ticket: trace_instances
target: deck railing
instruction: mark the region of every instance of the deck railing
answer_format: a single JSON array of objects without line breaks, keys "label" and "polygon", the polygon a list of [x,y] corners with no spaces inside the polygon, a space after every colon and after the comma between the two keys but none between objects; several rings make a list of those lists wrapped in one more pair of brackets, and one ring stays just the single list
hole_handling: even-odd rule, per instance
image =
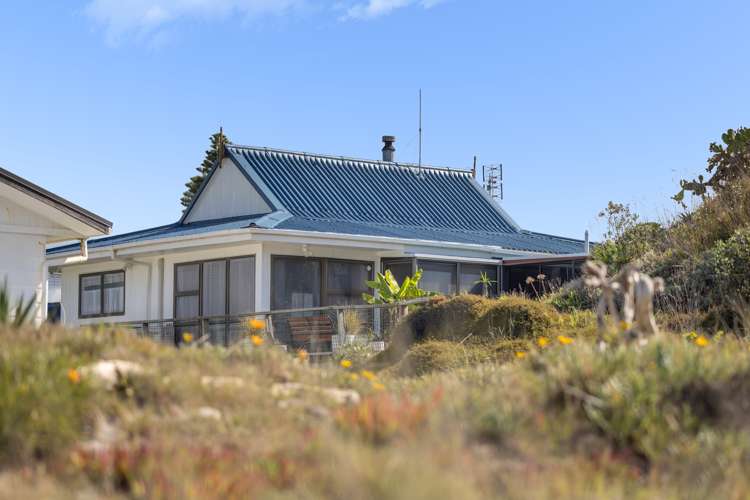
[{"label": "deck railing", "polygon": [[328,355],[351,343],[371,343],[375,349],[384,349],[393,329],[409,308],[427,302],[429,298],[423,298],[391,304],[332,306],[257,312],[240,315],[227,315],[200,317],[185,319],[146,320],[122,323],[118,325],[132,330],[137,334],[163,343],[180,346],[188,340],[192,343],[206,343],[228,347],[254,334],[264,335],[272,342],[290,349],[303,349],[312,355]]}]

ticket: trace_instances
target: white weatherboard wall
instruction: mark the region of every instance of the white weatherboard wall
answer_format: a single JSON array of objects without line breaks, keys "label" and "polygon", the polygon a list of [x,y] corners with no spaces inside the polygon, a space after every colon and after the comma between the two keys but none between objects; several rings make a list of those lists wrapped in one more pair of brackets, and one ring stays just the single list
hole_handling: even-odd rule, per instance
[{"label": "white weatherboard wall", "polygon": [[46,312],[41,303],[45,281],[44,277],[45,247],[49,234],[53,234],[63,229],[58,224],[0,196],[0,285],[6,279],[13,305],[22,296],[26,299],[36,297],[36,321],[42,320]]},{"label": "white weatherboard wall", "polygon": [[201,194],[196,201],[185,221],[187,223],[238,216],[261,214],[268,213],[272,210],[240,170],[231,160],[226,159],[222,161],[222,166],[215,171]]}]

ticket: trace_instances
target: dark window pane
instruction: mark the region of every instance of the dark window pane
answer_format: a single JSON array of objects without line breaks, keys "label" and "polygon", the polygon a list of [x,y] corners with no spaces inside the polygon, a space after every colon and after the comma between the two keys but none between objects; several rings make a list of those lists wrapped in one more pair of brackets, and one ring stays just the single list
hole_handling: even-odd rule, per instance
[{"label": "dark window pane", "polygon": [[463,293],[468,293],[484,295],[484,288],[482,284],[478,283],[481,278],[482,273],[486,273],[487,277],[494,282],[489,288],[489,293],[492,297],[497,294],[497,267],[489,265],[462,264],[461,268],[460,285],[459,290]]},{"label": "dark window pane", "polygon": [[456,277],[456,264],[443,262],[420,261],[417,266],[423,271],[422,279],[420,283],[420,287],[426,290],[440,293],[446,295],[452,295],[456,293]]},{"label": "dark window pane", "polygon": [[199,297],[196,293],[195,295],[182,296],[176,298],[176,306],[175,317],[179,319],[190,319],[200,317],[199,302]]},{"label": "dark window pane", "polygon": [[81,287],[80,294],[80,312],[82,316],[98,315],[101,314],[101,275],[96,275],[94,276],[90,276],[82,277],[80,283]]},{"label": "dark window pane", "polygon": [[406,262],[400,261],[402,262],[383,262],[383,270],[390,270],[394,277],[398,282],[400,284],[402,284],[405,278],[412,276],[412,262],[408,261]]},{"label": "dark window pane", "polygon": [[202,315],[206,317],[226,315],[226,261],[221,261],[212,261],[203,263],[203,288],[202,292],[203,306],[203,311]]},{"label": "dark window pane", "polygon": [[108,273],[103,275],[103,288],[104,314],[123,314],[125,307],[125,276],[124,272],[117,272],[115,273]]},{"label": "dark window pane", "polygon": [[320,261],[316,260],[285,258],[277,258],[273,260],[272,273],[273,294],[272,299],[272,309],[294,309],[320,306],[321,266]]},{"label": "dark window pane", "polygon": [[255,257],[249,257],[230,260],[230,315],[239,315],[249,313],[255,310]]},{"label": "dark window pane", "polygon": [[362,294],[369,290],[366,282],[370,279],[371,265],[367,263],[351,262],[328,261],[327,266],[327,287],[328,293],[326,305],[340,305],[359,304],[363,303]]},{"label": "dark window pane", "polygon": [[176,266],[176,292],[181,293],[181,292],[198,291],[199,289],[199,282],[200,264],[189,264],[185,265],[180,265]]}]

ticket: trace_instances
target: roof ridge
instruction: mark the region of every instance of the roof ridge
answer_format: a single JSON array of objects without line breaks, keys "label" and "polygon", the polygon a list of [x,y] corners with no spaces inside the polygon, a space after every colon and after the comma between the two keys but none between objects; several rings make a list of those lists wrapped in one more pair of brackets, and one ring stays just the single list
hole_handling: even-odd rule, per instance
[{"label": "roof ridge", "polygon": [[471,170],[452,167],[427,165],[405,162],[390,162],[381,160],[369,159],[338,155],[289,150],[280,148],[246,145],[232,143],[225,146],[229,148],[233,148],[256,151],[281,153],[305,157],[322,158],[336,160],[357,162],[413,169],[421,169],[448,172],[467,175],[471,175]]}]

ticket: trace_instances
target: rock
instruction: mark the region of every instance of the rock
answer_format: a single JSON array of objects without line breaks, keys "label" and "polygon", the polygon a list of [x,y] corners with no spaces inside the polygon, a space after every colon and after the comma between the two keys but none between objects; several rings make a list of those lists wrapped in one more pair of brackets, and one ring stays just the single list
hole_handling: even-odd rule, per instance
[{"label": "rock", "polygon": [[303,385],[299,383],[287,382],[283,383],[274,383],[271,388],[271,395],[276,398],[290,398],[298,393],[303,389]]},{"label": "rock", "polygon": [[201,385],[205,387],[218,388],[229,387],[234,388],[238,388],[242,387],[246,384],[243,379],[239,377],[229,376],[219,376],[215,377],[211,376],[202,376],[201,379]]},{"label": "rock", "polygon": [[128,376],[141,374],[145,371],[142,366],[133,362],[121,360],[102,360],[81,368],[80,373],[85,377],[93,377],[97,379],[109,389],[113,388],[116,383],[121,379]]},{"label": "rock", "polygon": [[203,406],[197,409],[196,415],[202,418],[210,419],[219,421],[222,419],[222,415],[221,411],[215,408],[206,406]]},{"label": "rock", "polygon": [[276,398],[287,399],[297,397],[302,393],[316,393],[321,395],[333,403],[340,405],[350,404],[355,405],[359,403],[361,399],[358,392],[351,389],[327,388],[290,382],[285,383],[276,383],[271,386],[271,395]]},{"label": "rock", "polygon": [[341,405],[349,404],[354,405],[359,404],[361,399],[359,393],[356,391],[351,389],[323,388],[321,390],[322,394],[335,403]]}]

